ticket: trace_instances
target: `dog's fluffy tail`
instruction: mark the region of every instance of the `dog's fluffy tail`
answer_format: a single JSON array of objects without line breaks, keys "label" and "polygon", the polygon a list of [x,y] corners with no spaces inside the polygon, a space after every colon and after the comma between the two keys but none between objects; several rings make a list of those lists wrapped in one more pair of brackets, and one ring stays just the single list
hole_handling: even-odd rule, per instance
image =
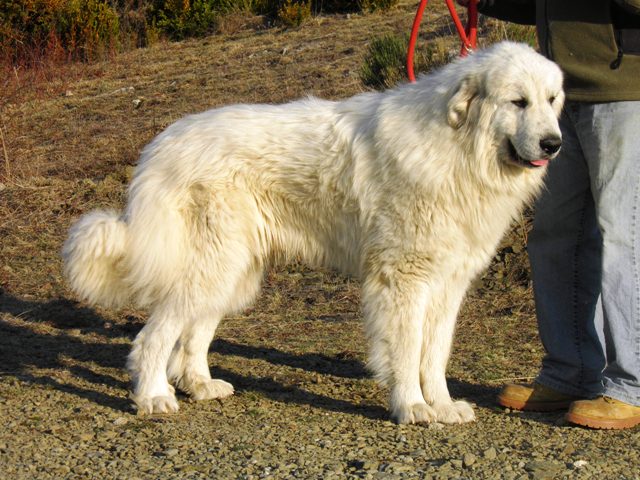
[{"label": "dog's fluffy tail", "polygon": [[74,291],[82,300],[94,305],[117,308],[130,301],[139,306],[145,306],[167,297],[171,291],[175,290],[186,267],[185,261],[188,255],[185,218],[182,212],[186,200],[174,190],[163,188],[156,180],[145,178],[142,174],[134,178],[130,192],[130,200],[125,213],[121,215],[114,211],[96,210],[84,215],[71,228],[63,249],[64,268],[67,280]]},{"label": "dog's fluffy tail", "polygon": [[85,215],[70,229],[69,235],[63,247],[63,254],[65,275],[72,288],[81,299],[91,304],[101,305],[107,307],[120,307],[128,300],[129,294],[128,289],[125,284],[125,269],[123,264],[128,242],[128,236],[127,225],[117,212],[111,211],[96,210]]}]

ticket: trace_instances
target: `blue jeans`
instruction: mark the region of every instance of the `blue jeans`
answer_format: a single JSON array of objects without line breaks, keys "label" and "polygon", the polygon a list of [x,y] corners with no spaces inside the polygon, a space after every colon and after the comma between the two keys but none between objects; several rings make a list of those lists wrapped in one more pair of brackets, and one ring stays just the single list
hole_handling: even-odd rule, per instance
[{"label": "blue jeans", "polygon": [[563,144],[560,156],[550,164],[544,192],[537,203],[533,229],[528,243],[540,336],[546,352],[537,382],[564,393],[588,397],[606,395],[633,405],[640,405],[640,101],[591,104],[578,102],[567,102],[561,121]]}]

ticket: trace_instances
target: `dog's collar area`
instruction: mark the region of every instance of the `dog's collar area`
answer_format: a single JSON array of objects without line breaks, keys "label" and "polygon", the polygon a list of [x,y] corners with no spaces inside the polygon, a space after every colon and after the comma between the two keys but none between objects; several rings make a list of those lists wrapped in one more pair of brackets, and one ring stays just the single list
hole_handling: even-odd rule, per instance
[{"label": "dog's collar area", "polygon": [[511,161],[517,165],[522,166],[526,168],[540,168],[547,165],[549,158],[530,160],[525,159],[519,155],[516,149],[509,139],[508,144],[509,157]]}]

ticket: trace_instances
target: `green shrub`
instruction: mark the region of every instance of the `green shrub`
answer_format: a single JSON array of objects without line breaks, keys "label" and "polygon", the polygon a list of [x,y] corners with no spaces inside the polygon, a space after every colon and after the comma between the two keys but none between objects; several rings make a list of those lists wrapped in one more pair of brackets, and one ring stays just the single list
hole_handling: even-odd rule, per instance
[{"label": "green shrub", "polygon": [[216,0],[218,11],[223,14],[232,13],[246,13],[261,14],[265,13],[274,8],[269,4],[278,1],[276,0]]},{"label": "green shrub", "polygon": [[374,39],[369,46],[360,72],[361,81],[366,85],[378,89],[383,89],[391,87],[406,77],[406,56],[408,41],[407,37],[392,35],[385,35],[385,36]]},{"label": "green shrub", "polygon": [[[406,66],[409,36],[387,35],[374,39],[369,46],[360,71],[360,79],[364,85],[377,89],[391,88],[399,82],[408,80]],[[447,39],[436,38],[431,40],[424,46],[414,51],[414,71],[416,75],[441,66],[448,62],[451,56]]]},{"label": "green shrub", "polygon": [[119,18],[117,13],[105,0],[5,0],[3,7],[0,11],[0,47],[6,60],[19,61],[53,54],[66,56],[71,59],[89,60],[99,57],[117,46],[119,35]]},{"label": "green shrub", "polygon": [[43,59],[64,61],[73,60],[94,60],[117,50],[146,46],[159,38],[180,39],[195,36],[201,36],[214,32],[220,16],[231,13],[264,14],[278,19],[286,25],[300,25],[314,13],[325,12],[343,12],[385,10],[397,4],[399,0],[0,0],[0,62],[9,65],[18,63],[23,65],[36,64]]},{"label": "green shrub", "polygon": [[119,15],[109,4],[102,0],[71,0],[66,3],[64,14],[57,22],[57,33],[62,43],[72,58],[88,60],[101,57],[117,47],[119,36]]},{"label": "green shrub", "polygon": [[172,40],[180,40],[189,37],[201,37],[211,32],[214,27],[217,14],[215,11],[211,2],[207,0],[167,0],[157,14],[157,22],[156,24],[160,31],[168,35]]},{"label": "green shrub", "polygon": [[278,19],[287,26],[291,26],[295,27],[299,26],[311,17],[311,0],[285,0],[279,8],[277,14]]}]

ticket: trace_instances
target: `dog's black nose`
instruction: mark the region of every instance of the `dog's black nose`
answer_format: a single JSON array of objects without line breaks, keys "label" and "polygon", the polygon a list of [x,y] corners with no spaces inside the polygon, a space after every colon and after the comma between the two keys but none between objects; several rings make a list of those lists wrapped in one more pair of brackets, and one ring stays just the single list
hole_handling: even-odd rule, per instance
[{"label": "dog's black nose", "polygon": [[557,136],[553,136],[545,138],[540,141],[540,146],[542,150],[546,153],[550,155],[556,153],[560,149],[562,142],[561,138]]}]

